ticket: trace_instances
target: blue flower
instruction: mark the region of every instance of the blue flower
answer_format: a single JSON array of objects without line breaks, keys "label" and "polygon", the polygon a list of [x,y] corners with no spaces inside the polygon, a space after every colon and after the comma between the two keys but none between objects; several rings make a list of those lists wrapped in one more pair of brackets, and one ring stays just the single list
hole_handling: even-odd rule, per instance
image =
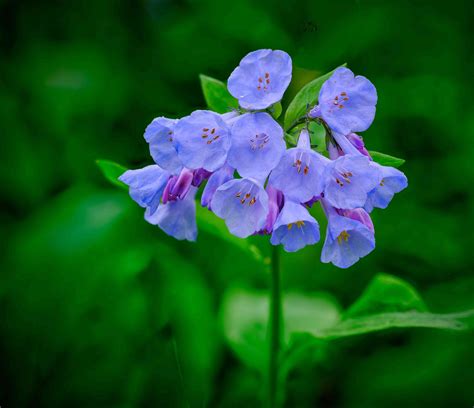
[{"label": "blue flower", "polygon": [[158,207],[164,190],[171,175],[169,172],[161,168],[157,165],[150,165],[141,169],[133,170],[128,170],[119,177],[119,180],[123,182],[129,186],[129,193],[132,199],[138,203],[141,207],[148,208],[150,213],[153,214]]},{"label": "blue flower", "polygon": [[285,52],[278,50],[263,49],[249,53],[241,60],[239,65],[231,74],[228,80],[228,90],[234,97],[238,99],[241,107],[245,109],[249,109],[253,110],[264,109],[281,100],[283,95],[291,80],[292,64],[290,56]]},{"label": "blue flower", "polygon": [[328,223],[325,242],[321,254],[321,261],[325,263],[331,262],[336,266],[342,268],[347,268],[351,266],[361,258],[370,253],[375,247],[375,240],[372,222],[369,223],[370,218],[367,214],[363,215],[361,209],[354,213],[343,215],[322,199],[324,209],[328,218]]},{"label": "blue flower", "polygon": [[371,212],[374,207],[385,209],[392,199],[395,193],[399,192],[408,186],[407,178],[402,172],[392,167],[380,165],[372,161],[371,165],[379,171],[381,175],[381,178],[378,185],[372,190],[369,193],[364,207],[367,212]]},{"label": "blue flower", "polygon": [[255,180],[243,178],[231,180],[220,186],[216,191],[211,202],[213,212],[219,217],[224,219],[227,226],[230,232],[238,237],[245,238],[260,230],[264,227],[268,211],[268,195],[262,186]]},{"label": "blue flower", "polygon": [[150,153],[155,162],[161,167],[169,171],[174,174],[178,174],[182,168],[182,164],[178,157],[178,155],[173,142],[173,134],[174,128],[178,120],[165,118],[166,117],[159,117],[154,119],[147,127],[144,134],[145,140],[149,143]]},{"label": "blue flower", "polygon": [[329,162],[326,166],[324,177],[325,181],[324,196],[328,203],[337,208],[350,209],[363,207],[366,202],[368,193],[374,189],[380,181],[380,174],[378,170],[370,165],[369,159],[357,152],[357,155],[353,154],[347,154]]},{"label": "blue flower", "polygon": [[176,125],[174,131],[174,141],[178,156],[184,166],[191,169],[195,169],[202,168],[208,171],[213,172],[222,166],[226,160],[228,151],[231,143],[229,128],[220,115],[214,112],[202,110],[196,110],[191,115],[181,119]]},{"label": "blue flower", "polygon": [[320,194],[323,189],[323,174],[326,163],[330,161],[312,150],[311,151],[308,131],[305,128],[300,135],[297,147],[287,150],[277,166],[271,173],[269,179],[269,183],[276,188],[282,191],[284,195],[292,200],[303,203]]},{"label": "blue flower", "polygon": [[224,166],[215,172],[210,176],[208,181],[203,191],[201,199],[201,205],[208,208],[210,210],[212,209],[211,205],[212,199],[216,190],[223,184],[228,181],[233,179],[234,172],[234,168],[230,167],[229,165],[225,164]]},{"label": "blue flower", "polygon": [[145,220],[151,224],[159,227],[167,234],[179,240],[195,241],[197,237],[196,210],[195,195],[197,191],[197,187],[190,187],[186,195],[182,200],[170,201],[165,204],[160,204],[156,212],[152,212],[147,207],[145,214]]},{"label": "blue flower", "polygon": [[329,126],[333,130],[346,135],[352,132],[363,131],[369,128],[375,116],[377,97],[376,87],[366,78],[362,76],[354,76],[351,70],[341,67],[335,70],[333,74],[323,85],[320,91],[318,100],[319,105],[312,110],[309,114],[310,117],[321,117]]},{"label": "blue flower", "polygon": [[286,252],[295,252],[301,249],[307,245],[311,245],[316,243],[320,240],[319,226],[317,222],[302,205],[286,199],[284,205],[273,227],[273,231],[270,242],[274,245],[282,244]]},{"label": "blue flower", "polygon": [[262,180],[266,178],[272,169],[276,167],[286,147],[283,137],[283,130],[279,124],[267,113],[263,112],[257,113],[249,113],[241,116],[236,120],[231,129],[231,134],[232,144],[228,154],[228,163],[237,170],[242,177],[248,177]]}]

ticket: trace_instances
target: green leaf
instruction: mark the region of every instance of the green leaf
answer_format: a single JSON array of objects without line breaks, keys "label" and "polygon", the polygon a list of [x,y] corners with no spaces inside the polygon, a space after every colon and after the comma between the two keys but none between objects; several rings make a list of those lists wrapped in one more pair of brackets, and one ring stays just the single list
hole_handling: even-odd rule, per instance
[{"label": "green leaf", "polygon": [[201,74],[200,79],[202,89],[208,108],[216,112],[221,113],[229,112],[231,109],[239,107],[238,102],[229,92],[226,86],[223,82],[208,76]]},{"label": "green leaf", "polygon": [[411,285],[396,277],[384,274],[380,274],[375,277],[361,296],[344,314],[342,320],[332,327],[316,334],[317,338],[332,339],[350,336],[393,328],[410,327],[419,327],[458,330],[473,328],[474,310],[469,310],[464,312],[447,314],[439,314],[429,312],[421,297]]},{"label": "green leaf", "polygon": [[273,105],[272,106],[269,110],[271,114],[274,119],[278,119],[280,116],[282,112],[282,106],[280,102],[278,102]]},{"label": "green leaf", "polygon": [[[306,114],[308,108],[316,104],[320,90],[324,82],[331,76],[334,70],[313,80],[305,85],[296,95],[287,108],[284,121],[284,127],[286,130],[292,126],[295,122]],[[341,65],[346,67],[346,64]]]},{"label": "green leaf", "polygon": [[401,165],[405,163],[405,160],[400,158],[395,157],[382,153],[381,153],[374,151],[369,151],[370,154],[375,162],[385,166],[389,166],[397,168],[401,166]]},{"label": "green leaf", "polygon": [[[225,294],[221,310],[222,323],[224,334],[230,346],[243,363],[258,370],[266,369],[267,349],[267,323],[269,307],[268,293],[262,292],[249,291],[242,289],[231,289]],[[314,341],[314,335],[336,324],[340,317],[340,307],[329,295],[322,293],[303,294],[299,293],[287,293],[283,299],[284,331],[284,339],[286,345],[294,342],[294,334],[299,333],[309,333]]]},{"label": "green leaf", "polygon": [[260,263],[266,263],[267,260],[264,257],[258,247],[251,243],[249,239],[241,239],[230,234],[223,220],[217,217],[210,211],[206,208],[204,208],[198,204],[196,207],[196,213],[198,228],[229,243],[243,251],[254,259]]},{"label": "green leaf", "polygon": [[106,179],[115,185],[128,190],[128,186],[124,183],[118,180],[118,177],[122,175],[128,169],[112,161],[108,160],[96,160],[96,163],[102,172]]}]

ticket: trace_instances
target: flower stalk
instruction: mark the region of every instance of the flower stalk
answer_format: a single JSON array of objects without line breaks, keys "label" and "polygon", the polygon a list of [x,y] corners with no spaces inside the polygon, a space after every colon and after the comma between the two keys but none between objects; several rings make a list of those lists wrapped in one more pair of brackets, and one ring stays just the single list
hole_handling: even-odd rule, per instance
[{"label": "flower stalk", "polygon": [[269,408],[276,408],[278,405],[278,390],[279,368],[279,356],[283,329],[282,308],[282,302],[280,278],[279,246],[272,246],[271,269],[271,281],[270,304],[269,333],[270,333],[269,346],[269,363],[268,384],[269,388],[268,403]]}]

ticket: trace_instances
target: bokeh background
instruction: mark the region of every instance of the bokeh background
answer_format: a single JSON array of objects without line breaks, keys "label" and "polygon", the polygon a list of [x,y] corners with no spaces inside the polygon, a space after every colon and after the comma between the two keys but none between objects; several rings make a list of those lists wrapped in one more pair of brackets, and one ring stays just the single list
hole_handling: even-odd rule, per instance
[{"label": "bokeh background", "polygon": [[[156,116],[180,117],[205,106],[198,78],[199,72],[224,80],[247,52],[260,48],[284,49],[294,58],[295,78],[283,101],[287,104],[305,82],[345,62],[357,73],[367,76],[377,85],[379,100],[376,121],[364,135],[368,148],[407,159],[403,169],[409,180],[409,188],[397,196],[387,210],[373,212],[378,249],[347,271],[319,263],[321,244],[281,258],[284,291],[326,291],[346,308],[377,272],[391,273],[412,283],[435,313],[474,308],[473,201],[474,111],[471,94],[474,86],[473,5],[472,1],[306,1],[290,2],[149,0],[133,1],[1,1],[0,6],[0,182],[2,239],[0,269],[0,406],[5,407],[149,407],[260,406],[262,379],[241,362],[223,340],[221,306],[224,295],[233,286],[265,290],[268,286],[268,271],[240,249],[202,230],[196,244],[178,242],[143,221],[143,212],[127,195],[104,180],[94,161],[104,157],[134,168],[151,163],[142,135],[146,125]],[[295,368],[288,377],[286,406],[297,407],[466,407],[474,405],[473,334],[418,329],[389,331],[332,342],[318,360]],[[256,245],[268,252],[264,241],[256,239]]]}]

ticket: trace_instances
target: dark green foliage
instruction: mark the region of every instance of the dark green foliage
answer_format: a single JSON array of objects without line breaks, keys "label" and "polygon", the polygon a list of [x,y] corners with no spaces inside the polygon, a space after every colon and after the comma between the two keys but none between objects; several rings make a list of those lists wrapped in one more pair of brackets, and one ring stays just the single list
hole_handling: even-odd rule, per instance
[{"label": "dark green foliage", "polygon": [[[401,1],[303,2],[144,1],[140,2],[18,2],[0,1],[0,84],[2,233],[0,292],[1,407],[210,407],[261,406],[262,378],[258,370],[267,359],[260,347],[266,340],[262,324],[249,319],[264,312],[268,282],[266,237],[229,242],[218,219],[201,209],[198,243],[177,242],[143,221],[143,211],[122,191],[104,180],[94,161],[106,157],[134,169],[151,163],[142,132],[155,116],[181,117],[210,103],[202,95],[197,73],[225,81],[245,53],[260,48],[279,48],[291,53],[295,67],[292,83],[282,103],[283,113],[302,86],[344,62],[356,73],[368,77],[377,86],[379,101],[375,123],[363,136],[368,149],[407,159],[402,168],[409,180],[409,188],[395,197],[388,209],[373,212],[378,249],[347,271],[319,262],[321,243],[298,253],[282,255],[282,275],[289,318],[282,368],[287,407],[470,407],[474,401],[472,332],[398,327],[358,336],[315,338],[314,333],[348,330],[352,321],[371,323],[377,314],[407,312],[425,320],[444,316],[439,324],[470,325],[473,318],[457,312],[474,308],[474,264],[472,253],[474,156],[472,87],[472,5],[467,0],[454,3]],[[249,311],[224,319],[235,295]],[[229,322],[254,328],[243,336],[238,330],[228,337]],[[312,144],[323,143],[316,128]],[[312,211],[325,228],[319,208]],[[300,333],[302,325],[314,335]]]}]

